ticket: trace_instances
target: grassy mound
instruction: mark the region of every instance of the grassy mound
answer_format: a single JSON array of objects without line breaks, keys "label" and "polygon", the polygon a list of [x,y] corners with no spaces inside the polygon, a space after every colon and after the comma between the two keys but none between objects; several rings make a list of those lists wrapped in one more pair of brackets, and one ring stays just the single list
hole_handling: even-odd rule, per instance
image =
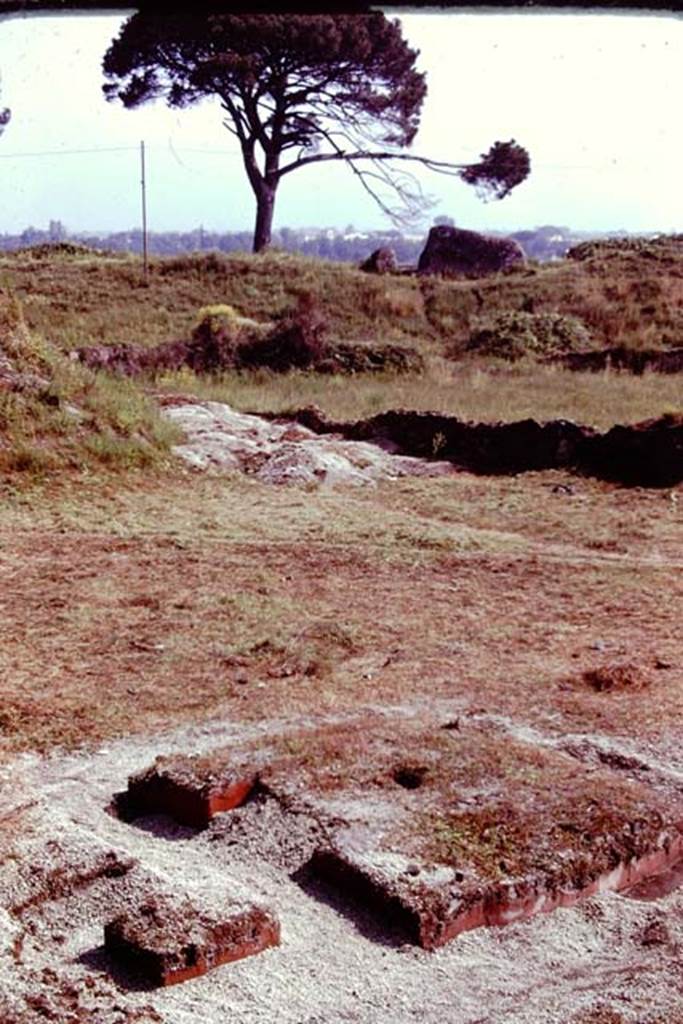
[{"label": "grassy mound", "polygon": [[570,352],[586,350],[591,347],[591,336],[583,323],[575,317],[556,313],[530,313],[522,311],[508,311],[491,318],[480,319],[471,335],[467,346],[468,350],[513,361],[528,355],[540,357],[560,356]]},{"label": "grassy mound", "polygon": [[123,468],[149,466],[163,459],[175,435],[170,425],[161,419],[152,403],[128,382],[99,375],[69,360],[44,339],[27,328],[20,303],[13,295],[0,290],[0,474],[6,480],[18,475],[36,478],[63,469],[90,470],[104,467]]},{"label": "grassy mound", "polygon": [[15,251],[19,254],[29,256],[35,259],[50,259],[54,257],[101,257],[114,254],[109,250],[100,249],[79,243],[64,241],[60,242],[47,242],[25,247]]},{"label": "grassy mound", "polygon": [[310,293],[303,293],[299,298],[297,307],[273,323],[261,323],[238,314],[233,307],[225,304],[206,307],[199,311],[199,319],[189,338],[151,346],[138,345],[88,346],[75,350],[73,354],[92,369],[104,369],[131,376],[146,374],[157,376],[161,373],[189,369],[197,374],[215,374],[227,371],[263,370],[282,374],[296,369],[331,374],[365,373],[382,371],[422,373],[425,361],[416,349],[395,345],[358,345],[327,340],[327,325]]},{"label": "grassy mound", "polygon": [[581,261],[627,257],[638,257],[647,261],[680,260],[683,256],[683,233],[672,235],[662,235],[651,238],[613,238],[582,242],[568,250],[567,257],[574,260]]},{"label": "grassy mound", "polygon": [[28,326],[47,337],[64,352],[87,345],[108,344],[156,345],[174,338],[189,338],[199,307],[232,306],[253,322],[274,322],[285,317],[303,291],[311,294],[327,323],[330,341],[349,343],[367,342],[418,347],[422,353],[460,358],[482,317],[493,318],[506,312],[551,313],[578,318],[588,329],[597,347],[664,348],[680,345],[683,338],[683,245],[675,238],[667,240],[629,240],[626,249],[615,242],[590,243],[573,251],[586,256],[539,265],[531,264],[513,275],[500,274],[476,281],[393,275],[371,275],[344,264],[275,252],[255,255],[210,253],[150,260],[147,279],[137,256],[70,255],[59,246],[40,247],[40,259],[32,252],[0,254],[0,275],[22,299]]}]

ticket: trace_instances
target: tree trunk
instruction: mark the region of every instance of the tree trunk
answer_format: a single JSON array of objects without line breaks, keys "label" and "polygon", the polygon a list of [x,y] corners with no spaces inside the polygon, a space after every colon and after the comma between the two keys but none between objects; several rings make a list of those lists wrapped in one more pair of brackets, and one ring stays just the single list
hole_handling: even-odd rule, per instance
[{"label": "tree trunk", "polygon": [[276,192],[276,187],[263,186],[256,195],[257,208],[253,244],[253,252],[257,253],[262,251],[270,245]]}]

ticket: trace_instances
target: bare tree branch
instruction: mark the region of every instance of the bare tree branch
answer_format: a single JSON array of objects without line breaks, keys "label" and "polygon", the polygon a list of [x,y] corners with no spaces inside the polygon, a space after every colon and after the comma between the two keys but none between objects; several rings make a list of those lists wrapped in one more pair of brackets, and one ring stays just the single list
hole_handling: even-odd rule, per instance
[{"label": "bare tree branch", "polygon": [[311,163],[333,160],[343,160],[349,163],[361,160],[372,160],[385,161],[394,160],[418,163],[438,173],[448,174],[457,176],[459,172],[470,165],[464,164],[455,164],[416,155],[391,152],[380,152],[364,151],[347,153],[341,150],[335,153],[316,154],[293,161],[280,169],[280,176]]}]

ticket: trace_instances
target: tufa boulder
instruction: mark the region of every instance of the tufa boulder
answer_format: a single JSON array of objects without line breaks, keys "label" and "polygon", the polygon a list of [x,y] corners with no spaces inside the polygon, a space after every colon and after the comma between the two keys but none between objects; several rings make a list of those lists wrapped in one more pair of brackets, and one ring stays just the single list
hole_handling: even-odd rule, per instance
[{"label": "tufa boulder", "polygon": [[395,273],[398,268],[396,255],[393,249],[389,247],[380,247],[374,251],[365,261],[360,264],[360,270],[370,273],[382,274],[389,273]]},{"label": "tufa boulder", "polygon": [[477,277],[495,273],[525,262],[525,255],[520,245],[512,239],[491,237],[445,225],[439,225],[431,229],[424,249],[419,258],[418,274],[440,274],[446,276],[468,276]]}]

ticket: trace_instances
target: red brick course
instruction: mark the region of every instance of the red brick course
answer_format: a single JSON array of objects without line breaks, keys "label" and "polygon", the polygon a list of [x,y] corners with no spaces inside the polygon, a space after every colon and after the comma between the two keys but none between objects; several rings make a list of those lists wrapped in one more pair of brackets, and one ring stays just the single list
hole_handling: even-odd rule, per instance
[{"label": "red brick course", "polygon": [[257,954],[270,947],[280,945],[280,928],[277,919],[266,909],[254,905],[229,907],[222,913],[219,907],[214,911],[198,910],[189,900],[157,895],[149,897],[135,909],[120,915],[105,926],[105,947],[111,956],[126,967],[142,975],[148,984],[155,987],[172,985],[200,976],[218,966]]}]

